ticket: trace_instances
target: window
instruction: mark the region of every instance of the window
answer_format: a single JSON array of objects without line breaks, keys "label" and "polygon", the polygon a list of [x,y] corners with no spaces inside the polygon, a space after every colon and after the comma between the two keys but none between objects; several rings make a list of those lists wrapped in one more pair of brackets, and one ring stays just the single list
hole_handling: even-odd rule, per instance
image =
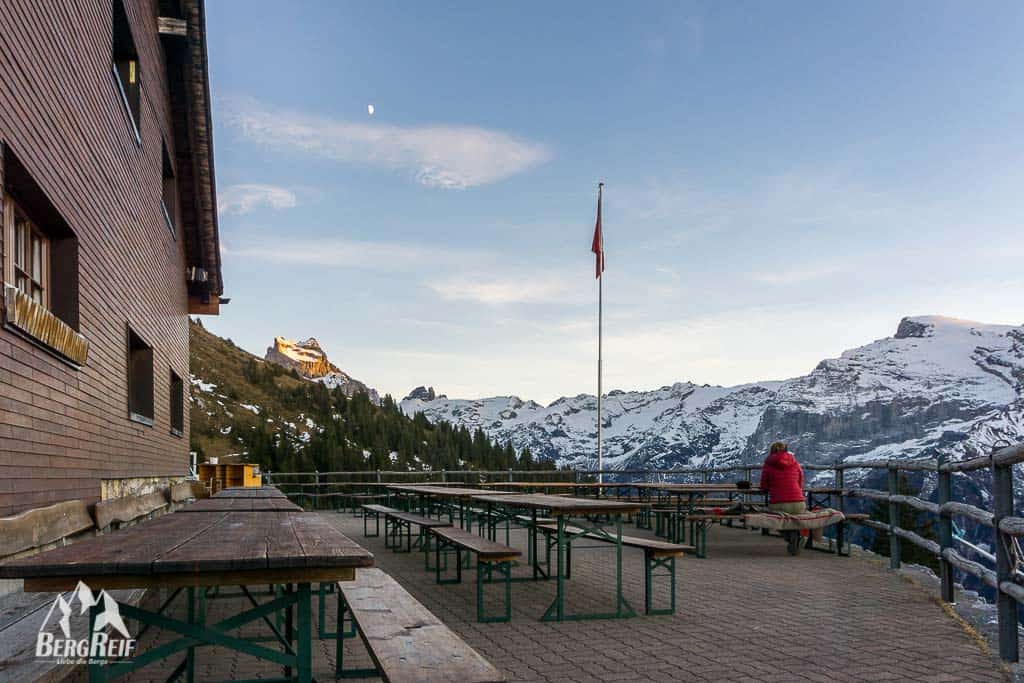
[{"label": "window", "polygon": [[173,169],[165,143],[163,149],[163,177],[161,206],[166,224],[172,235],[176,235],[176,229],[179,203],[177,193],[177,185]]},{"label": "window", "polygon": [[[4,245],[2,279],[6,286],[14,288],[75,331],[79,328],[78,275],[78,246],[75,234],[45,193],[36,183],[9,146],[0,145],[3,185],[0,189],[0,239]],[[23,331],[35,336],[36,323],[49,330],[39,316],[31,316],[24,321],[31,329],[16,324]]]},{"label": "window", "polygon": [[128,333],[128,379],[129,417],[133,420],[147,425],[152,426],[154,417],[153,382],[153,349],[129,328]]},{"label": "window", "polygon": [[171,433],[176,436],[183,436],[184,432],[184,383],[180,377],[172,369],[170,372],[170,425]]},{"label": "window", "polygon": [[113,0],[113,40],[112,49],[113,73],[132,124],[137,141],[141,141],[140,130],[140,109],[141,105],[140,68],[138,57],[131,31],[130,25],[122,0]]},{"label": "window", "polygon": [[4,200],[6,221],[11,227],[8,238],[12,248],[10,252],[10,269],[14,287],[49,309],[50,280],[49,269],[49,258],[50,242],[46,236],[27,216],[9,194]]}]

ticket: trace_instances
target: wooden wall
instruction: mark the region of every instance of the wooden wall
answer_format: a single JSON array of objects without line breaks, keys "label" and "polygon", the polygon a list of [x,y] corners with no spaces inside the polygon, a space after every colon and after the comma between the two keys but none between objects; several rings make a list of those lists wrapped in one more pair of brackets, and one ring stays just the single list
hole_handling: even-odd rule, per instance
[{"label": "wooden wall", "polygon": [[[0,10],[0,144],[15,154],[76,234],[79,247],[79,330],[91,343],[88,364],[77,371],[7,330],[0,328],[0,517],[64,499],[99,499],[101,478],[185,474],[188,462],[188,403],[184,438],[170,435],[169,370],[188,378],[188,333],[183,244],[168,231],[161,212],[162,139],[175,160],[163,51],[156,30],[157,0],[124,0],[140,62],[142,95],[141,146],[136,140],[111,73],[112,1],[2,0]],[[128,419],[126,345],[128,324],[154,349],[155,426],[145,426]]]}]

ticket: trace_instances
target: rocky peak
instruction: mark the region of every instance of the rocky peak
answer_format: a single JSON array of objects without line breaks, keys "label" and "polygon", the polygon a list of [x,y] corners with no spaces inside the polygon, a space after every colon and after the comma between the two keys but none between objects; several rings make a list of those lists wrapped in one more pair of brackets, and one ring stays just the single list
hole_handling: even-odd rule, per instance
[{"label": "rocky peak", "polygon": [[358,393],[366,393],[374,403],[380,403],[380,396],[376,390],[353,378],[330,362],[317,339],[313,337],[298,342],[279,336],[274,339],[274,345],[267,349],[265,360],[295,370],[304,378],[320,382],[332,390],[340,387],[346,395],[352,396]]},{"label": "rocky peak", "polygon": [[314,337],[301,342],[295,342],[279,336],[274,338],[274,345],[268,348],[265,357],[267,361],[276,363],[288,368],[293,368],[304,377],[312,379],[319,379],[339,370],[328,361],[326,354]]},{"label": "rocky peak", "polygon": [[895,337],[896,339],[917,338],[923,338],[930,335],[929,333],[934,330],[934,326],[922,320],[906,317],[900,321]]},{"label": "rocky peak", "polygon": [[409,393],[404,400],[414,400],[418,399],[424,401],[434,401],[437,397],[434,388],[430,387],[418,386]]}]

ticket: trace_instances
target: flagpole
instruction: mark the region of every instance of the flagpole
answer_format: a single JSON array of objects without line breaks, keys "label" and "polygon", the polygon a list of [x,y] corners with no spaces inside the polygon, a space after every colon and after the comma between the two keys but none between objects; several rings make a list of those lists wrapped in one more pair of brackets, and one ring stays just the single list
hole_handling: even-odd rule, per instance
[{"label": "flagpole", "polygon": [[[597,421],[598,471],[598,484],[603,483],[603,445],[602,441],[603,413],[602,367],[603,335],[603,276],[601,272],[598,277],[599,287],[599,302],[598,311],[599,315],[598,336],[598,386],[597,409]],[[598,208],[600,214],[603,187],[604,183],[600,181],[599,186]],[[603,271],[603,233],[602,235],[601,255]]]}]

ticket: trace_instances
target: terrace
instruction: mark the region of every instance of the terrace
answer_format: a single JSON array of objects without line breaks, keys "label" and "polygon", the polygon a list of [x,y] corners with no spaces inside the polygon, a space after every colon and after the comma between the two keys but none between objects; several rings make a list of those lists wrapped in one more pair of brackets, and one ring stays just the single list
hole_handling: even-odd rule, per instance
[{"label": "terrace", "polygon": [[[1016,572],[1000,583],[1001,566],[993,572],[957,551],[942,527],[937,543],[895,526],[891,559],[860,552],[837,555],[838,539],[831,533],[827,547],[790,557],[782,540],[742,525],[708,524],[706,558],[698,559],[690,547],[678,563],[674,610],[645,614],[644,603],[664,606],[671,602],[669,582],[645,577],[643,544],[687,543],[685,524],[670,532],[633,513],[644,506],[635,491],[705,491],[694,504],[691,494],[684,516],[707,495],[748,501],[758,495],[721,481],[682,488],[677,484],[605,484],[571,481],[496,482],[492,473],[481,491],[444,480],[427,486],[320,473],[312,490],[295,476],[271,475],[284,491],[261,503],[245,491],[226,490],[212,499],[183,506],[163,527],[188,527],[221,514],[250,520],[239,533],[252,535],[254,520],[293,515],[320,538],[336,538],[345,550],[331,557],[359,558],[345,567],[363,567],[369,550],[375,570],[393,579],[403,601],[435,619],[453,648],[470,648],[509,680],[886,680],[988,680],[1008,674],[1017,628],[999,630],[1001,661],[980,635],[942,601],[961,598],[955,579],[968,574],[997,589],[996,601],[1017,598]],[[389,523],[379,536],[362,513],[374,500],[411,509],[394,515],[415,519],[421,513],[462,535],[509,547],[521,557],[512,564],[508,618],[484,624],[478,589],[493,609],[504,601],[502,579],[477,586],[470,566],[462,583],[441,586],[425,552],[402,552],[403,528]],[[253,619],[224,633],[228,640],[195,649],[193,680],[240,680],[280,676],[282,665],[248,656],[238,637],[264,642],[283,633],[279,608],[271,620]],[[533,505],[557,516],[559,509],[574,510],[572,524],[607,523],[623,512],[620,574],[615,536],[580,535],[571,546],[571,574],[561,563],[530,551],[533,524],[522,515],[496,516],[494,505],[519,512]],[[289,638],[311,646],[311,679],[333,679],[340,651],[346,670],[370,670],[378,664],[359,637],[343,638],[338,650],[338,603],[331,593],[312,611],[313,637],[304,641],[301,625]],[[839,467],[836,488],[811,492],[813,496],[833,495],[836,508],[858,498],[874,498],[935,513],[940,521],[959,515],[981,520],[1012,541],[1020,525],[1013,515],[993,516],[954,500],[935,503],[900,494],[842,486],[846,468]],[[859,468],[885,467],[892,479],[899,467],[930,468],[939,476],[939,496],[947,496],[953,473],[984,467],[995,468],[996,508],[1005,509],[999,483],[1024,453],[1021,448],[1001,450],[989,458],[946,466],[935,463],[856,463]],[[416,639],[425,637],[389,608],[401,633],[396,641],[417,672],[428,673],[442,650],[424,652]],[[202,623],[216,624],[253,606],[245,595],[205,591]],[[900,567],[900,542],[933,549],[942,560],[938,595],[932,578],[919,571]],[[166,680],[184,672],[181,656],[171,656],[125,676],[125,680]],[[140,638],[140,653],[170,647],[181,631],[158,622]],[[206,543],[218,548],[204,551],[226,558],[245,555],[245,547]],[[106,536],[108,545],[123,533],[141,539],[153,521]],[[181,596],[168,605],[167,614],[180,620],[190,615]],[[681,475],[706,481],[729,473],[706,471]],[[309,516],[287,501],[287,496],[319,511]],[[551,610],[563,595],[566,619]],[[625,609],[614,612],[617,588]],[[854,517],[856,523],[885,526],[876,521]],[[538,578],[531,564],[543,565],[545,575]],[[581,614],[601,615],[595,620],[574,620]],[[450,554],[445,564],[449,575],[456,562]],[[177,571],[191,571],[196,566],[185,562]],[[435,565],[444,558],[431,546]],[[388,601],[370,592],[371,602]],[[263,605],[274,598],[255,598]]]}]

